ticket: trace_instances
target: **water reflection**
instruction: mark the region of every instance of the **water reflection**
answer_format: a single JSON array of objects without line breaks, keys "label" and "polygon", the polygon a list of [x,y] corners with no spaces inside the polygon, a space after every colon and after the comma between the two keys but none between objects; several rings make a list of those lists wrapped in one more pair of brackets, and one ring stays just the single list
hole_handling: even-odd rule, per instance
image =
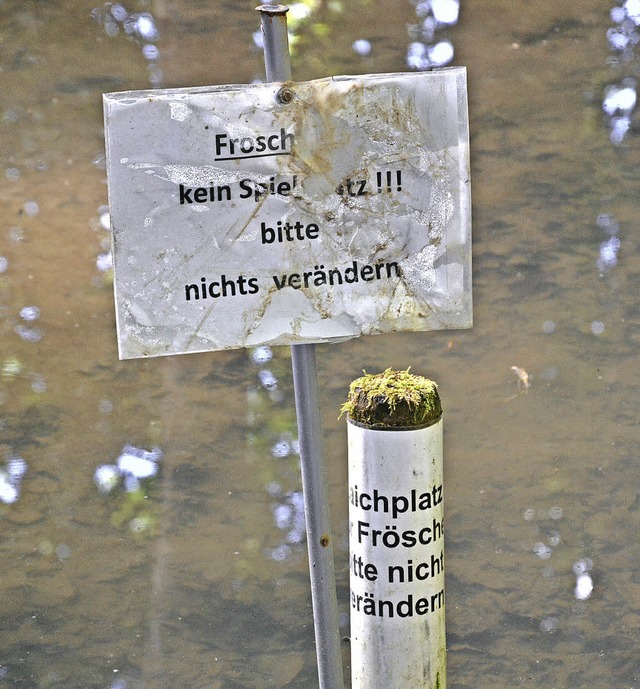
[{"label": "water reflection", "polygon": [[42,329],[32,324],[40,317],[40,309],[36,306],[26,306],[21,309],[19,314],[21,319],[31,325],[27,325],[24,323],[19,323],[14,327],[14,331],[24,340],[28,342],[36,342],[40,341],[43,335]]},{"label": "water reflection", "polygon": [[454,46],[450,40],[439,37],[441,30],[453,26],[458,22],[460,10],[460,0],[411,0],[415,6],[418,23],[408,26],[409,34],[412,39],[407,52],[406,63],[411,69],[424,70],[446,66],[452,62],[454,57]]},{"label": "water reflection", "polygon": [[20,497],[21,485],[23,479],[27,472],[27,463],[21,457],[11,456],[7,461],[4,469],[0,469],[0,501],[6,504],[11,504],[17,501]]},{"label": "water reflection", "polygon": [[[109,29],[87,17],[81,31],[69,32],[69,3],[25,3],[18,12],[42,12],[48,33],[70,40],[44,46],[43,33],[8,20],[8,55],[32,55],[42,62],[1,72],[8,102],[0,111],[4,128],[2,174],[6,211],[0,251],[4,348],[0,356],[0,428],[3,432],[0,479],[3,550],[0,682],[18,686],[161,687],[170,682],[186,687],[315,686],[305,559],[302,503],[287,350],[256,349],[250,355],[223,353],[176,360],[120,364],[116,361],[110,289],[110,255],[103,169],[88,164],[101,144],[99,93],[86,100],[66,91],[49,104],[52,80],[96,78],[125,69],[118,61],[124,45],[143,69],[155,54],[143,45],[161,47],[154,61],[170,74],[165,46],[175,33],[175,85],[188,85],[201,57],[201,3],[172,2],[185,24],[168,19],[159,39],[126,32],[119,6],[132,15],[161,5],[127,0],[109,5],[93,0],[103,14],[116,6]],[[638,349],[634,219],[637,214],[635,154],[638,13],[633,4],[613,1],[611,19],[591,2],[591,18],[567,44],[527,44],[532,62],[523,65],[511,51],[514,12],[545,36],[558,11],[552,2],[512,9],[510,3],[467,3],[457,28],[477,69],[470,79],[477,140],[473,152],[479,171],[476,193],[477,327],[455,337],[455,348],[439,335],[370,338],[322,350],[323,399],[330,425],[328,443],[339,525],[342,427],[336,429],[330,407],[354,372],[386,364],[436,367],[448,404],[451,530],[448,578],[451,678],[457,687],[486,687],[528,671],[535,686],[636,686],[638,674],[635,645],[640,618],[633,604],[639,546],[633,532],[640,506],[634,475],[638,412],[632,376]],[[444,24],[428,34],[407,36],[406,20],[427,31],[440,14],[430,2],[421,18],[407,1],[400,22],[393,3],[353,3],[359,12],[333,12],[326,3],[304,19],[309,42],[296,48],[305,78],[352,71],[403,70],[409,41],[435,45],[452,31]],[[137,479],[144,488],[130,491],[117,463],[127,439],[146,453],[158,442],[166,453],[155,477]],[[582,102],[584,83],[598,82],[600,130],[576,142],[574,125],[559,116],[557,105]],[[231,61],[215,40],[230,30],[250,43],[251,19],[232,3],[219,3],[238,17],[229,21],[213,2],[214,45],[207,80]],[[522,365],[535,376],[531,393],[483,413],[509,384],[515,393],[521,377],[509,365]],[[550,291],[509,291],[518,275],[537,273],[549,278]],[[222,80],[248,80],[262,62],[256,50],[249,60],[223,72]],[[111,464],[112,491],[102,496],[91,475],[99,463]],[[513,89],[513,75],[525,75],[532,90],[552,94],[552,105],[534,101],[524,88]],[[35,345],[13,329],[42,327],[45,336]],[[595,46],[610,54],[609,89],[602,88],[602,58]],[[348,588],[344,556],[338,558],[341,594]],[[147,431],[151,419],[164,415],[162,436]],[[478,484],[496,491],[492,503],[475,495]],[[23,457],[28,468],[21,477],[10,461]],[[530,522],[520,517],[526,500],[533,504]],[[386,25],[373,31],[370,19],[383,15]],[[204,380],[209,366],[229,371]],[[575,2],[566,14],[582,15],[583,6]],[[45,152],[50,171],[35,167]],[[8,19],[19,13],[3,2]],[[83,164],[66,165],[70,155]]]},{"label": "water reflection", "polygon": [[[640,24],[640,0],[627,0],[621,5],[615,6],[611,9],[610,16],[614,26],[607,30],[607,43],[611,52],[608,62],[622,71],[633,71],[633,64],[636,60],[635,49],[640,39],[638,28]],[[630,76],[623,76],[617,81],[609,85],[605,88],[603,101],[602,105],[610,132],[610,140],[615,145],[621,145],[632,128],[632,114],[637,104],[637,83],[635,77]]]},{"label": "water reflection", "polygon": [[593,561],[589,558],[584,558],[575,562],[572,569],[576,577],[576,585],[574,591],[575,598],[579,600],[587,600],[591,596],[594,587],[592,578],[590,572],[593,567]]},{"label": "water reflection", "polygon": [[610,214],[601,214],[597,219],[597,225],[602,232],[606,239],[600,244],[597,265],[601,275],[603,275],[618,264],[618,251],[620,247],[619,229],[619,224]]},{"label": "water reflection", "polygon": [[[455,50],[452,41],[443,34],[458,23],[460,12],[460,0],[409,0],[414,9],[416,21],[407,25],[410,41],[402,61],[411,69],[424,70],[447,66],[453,62]],[[345,29],[341,27],[350,25],[349,17],[363,8],[336,0],[328,2],[317,0],[304,0],[290,5],[287,17],[290,50],[293,57],[304,50],[309,55],[317,51],[318,47],[332,42],[332,37]],[[366,67],[360,67],[360,71],[377,71],[371,58],[377,58],[376,49],[382,37],[355,34],[351,43],[351,49],[362,61],[367,60]],[[260,29],[252,33],[255,46],[261,50],[263,46],[263,37]],[[364,24],[355,29],[359,31],[368,28]]]},{"label": "water reflection", "polygon": [[113,262],[111,242],[110,213],[108,205],[101,205],[98,209],[97,218],[93,218],[92,225],[93,229],[99,234],[99,242],[100,252],[97,256],[95,261],[98,274],[93,280],[94,286],[109,285],[113,283]]},{"label": "water reflection", "polygon": [[370,41],[363,39],[358,39],[353,42],[352,47],[355,53],[362,57],[368,56],[371,52],[372,47]]},{"label": "water reflection", "polygon": [[[562,552],[563,538],[561,534],[564,511],[561,506],[554,506],[549,509],[543,509],[527,508],[524,512],[524,519],[533,525],[535,535],[543,538],[536,541],[530,549],[541,560],[546,561],[541,573],[544,580],[563,575],[561,569],[566,561],[566,555]],[[579,601],[585,601],[591,597],[594,587],[591,571],[593,567],[593,562],[590,558],[584,557],[575,561],[572,566],[572,571],[575,577],[573,592],[574,598]],[[555,616],[547,616],[542,619],[539,626],[540,630],[547,633],[557,631],[561,626],[559,618]],[[556,559],[559,563],[560,572],[554,565]]]},{"label": "water reflection", "polygon": [[113,504],[114,508],[111,517],[111,524],[118,528],[127,523],[130,531],[136,534],[152,532],[157,520],[155,509],[149,495],[152,485],[151,480],[158,475],[163,452],[159,447],[149,450],[126,444],[114,464],[102,464],[95,469],[93,479],[101,495],[108,496],[114,494],[120,489],[121,493]]},{"label": "water reflection", "polygon": [[255,462],[271,461],[270,478],[265,487],[268,494],[272,500],[271,509],[275,526],[282,533],[281,540],[269,550],[269,557],[277,561],[283,561],[291,555],[295,547],[304,544],[306,536],[304,502],[299,480],[299,446],[295,431],[296,425],[295,416],[279,382],[278,376],[283,364],[288,367],[290,363],[287,357],[283,363],[284,349],[279,347],[277,357],[270,347],[262,346],[251,350],[251,360],[256,367],[259,387],[251,386],[248,393],[250,431],[249,442],[256,453]]},{"label": "water reflection", "polygon": [[160,51],[156,43],[160,38],[155,19],[152,13],[147,11],[137,13],[131,12],[121,3],[105,2],[102,7],[97,7],[92,10],[92,16],[97,22],[101,23],[107,36],[111,38],[116,38],[122,33],[140,46],[142,55],[148,62],[149,82],[155,87],[160,87],[163,76],[157,62],[160,57]]}]

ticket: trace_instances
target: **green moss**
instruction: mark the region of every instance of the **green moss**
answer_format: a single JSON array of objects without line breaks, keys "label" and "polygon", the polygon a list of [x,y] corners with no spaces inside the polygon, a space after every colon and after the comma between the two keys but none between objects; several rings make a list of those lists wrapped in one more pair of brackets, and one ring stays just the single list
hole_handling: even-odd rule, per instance
[{"label": "green moss", "polygon": [[423,427],[435,424],[443,414],[436,383],[426,378],[412,374],[409,368],[405,371],[395,371],[388,369],[379,374],[366,374],[351,383],[348,400],[341,408],[341,415],[346,413],[351,421],[377,429],[390,429]]},{"label": "green moss", "polygon": [[154,513],[154,508],[143,489],[125,492],[118,509],[114,511],[111,517],[111,522],[114,527],[119,528],[127,524],[135,537],[145,537],[154,535],[157,521],[157,517]]}]

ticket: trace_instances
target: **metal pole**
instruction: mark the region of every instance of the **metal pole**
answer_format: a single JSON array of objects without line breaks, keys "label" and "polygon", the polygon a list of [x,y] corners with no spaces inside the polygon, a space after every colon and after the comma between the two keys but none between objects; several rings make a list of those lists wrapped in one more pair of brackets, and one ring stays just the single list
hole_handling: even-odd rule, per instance
[{"label": "metal pole", "polygon": [[342,689],[344,685],[333,555],[333,543],[329,514],[326,465],[324,460],[321,421],[319,408],[315,351],[314,344],[292,345],[292,360],[301,461],[301,467],[305,508],[316,648],[320,689]]},{"label": "metal pole", "polygon": [[[332,542],[328,503],[327,475],[323,449],[321,418],[319,409],[315,346],[310,343],[291,346],[296,411],[300,448],[302,480],[305,510],[316,648],[320,689],[343,689],[344,685]],[[286,17],[288,6],[265,4],[255,9],[261,12],[261,24],[264,40],[266,81],[289,81],[291,77]]]},{"label": "metal pole", "polygon": [[291,72],[286,15],[289,9],[286,5],[274,4],[263,4],[255,9],[261,13],[261,27],[264,41],[263,46],[266,76],[266,82],[274,81],[279,82],[291,80]]}]

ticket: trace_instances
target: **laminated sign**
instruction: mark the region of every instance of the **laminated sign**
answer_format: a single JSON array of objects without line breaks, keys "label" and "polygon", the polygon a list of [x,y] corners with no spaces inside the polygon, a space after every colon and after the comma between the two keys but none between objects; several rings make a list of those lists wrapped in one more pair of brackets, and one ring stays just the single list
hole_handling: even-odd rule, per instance
[{"label": "laminated sign", "polygon": [[472,322],[470,198],[466,73],[463,67],[422,73],[335,77],[302,83],[241,85],[112,93],[104,96],[108,182],[114,257],[114,274],[119,350],[122,359],[253,346],[337,341],[365,334],[470,327]]}]

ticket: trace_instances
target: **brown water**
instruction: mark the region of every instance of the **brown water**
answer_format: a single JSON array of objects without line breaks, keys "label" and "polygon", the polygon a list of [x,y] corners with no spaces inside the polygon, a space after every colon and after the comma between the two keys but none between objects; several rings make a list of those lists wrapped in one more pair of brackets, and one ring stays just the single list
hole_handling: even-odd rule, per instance
[{"label": "brown water", "polygon": [[[217,353],[118,363],[109,272],[101,92],[140,88],[248,82],[262,75],[262,55],[251,38],[259,23],[253,2],[137,1],[0,1],[0,444],[0,466],[27,470],[14,497],[0,504],[0,687],[172,688],[317,687],[306,554],[299,521],[300,500],[289,350]],[[436,33],[456,46],[454,64],[468,66],[472,144],[475,327],[469,331],[381,336],[318,348],[340,607],[348,613],[346,431],[337,414],[350,382],[365,369],[408,368],[439,380],[445,411],[446,565],[449,687],[639,687],[640,515],[637,450],[640,439],[638,388],[640,249],[638,233],[640,164],[637,115],[630,102],[639,66],[633,47],[634,23],[613,0],[461,1],[460,22]],[[294,76],[301,80],[342,73],[405,71],[408,45],[415,40],[416,8],[409,0],[321,2],[295,29]],[[92,476],[99,465],[114,463],[126,444],[163,453],[158,476],[140,492],[100,494]],[[576,563],[585,561],[594,589],[576,593]],[[370,40],[371,53],[361,57],[351,47],[356,39]],[[530,386],[526,391],[511,366],[526,370]],[[631,40],[623,51],[607,42],[612,41]]]}]

